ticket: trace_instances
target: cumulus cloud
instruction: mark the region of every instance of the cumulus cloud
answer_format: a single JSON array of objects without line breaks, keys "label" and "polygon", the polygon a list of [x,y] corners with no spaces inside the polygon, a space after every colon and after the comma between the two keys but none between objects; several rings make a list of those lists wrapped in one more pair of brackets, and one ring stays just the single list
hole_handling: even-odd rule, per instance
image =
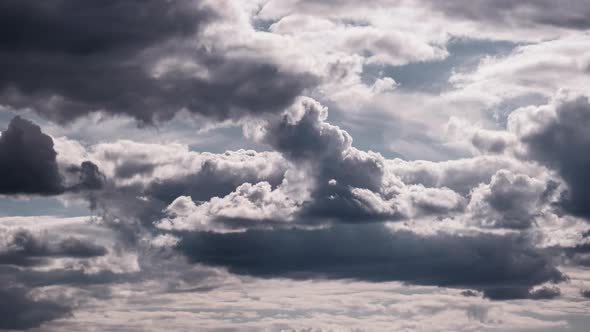
[{"label": "cumulus cloud", "polygon": [[[301,99],[299,103],[294,104],[278,121],[271,121],[261,129],[262,135],[261,140],[272,146],[283,154],[285,158],[307,168],[315,181],[315,187],[312,194],[313,201],[303,213],[308,217],[318,217],[348,219],[353,222],[374,219],[398,219],[426,212],[431,208],[440,208],[439,213],[460,206],[460,198],[450,190],[425,188],[421,186],[406,186],[395,174],[386,171],[386,159],[378,153],[361,151],[352,146],[352,137],[345,131],[327,122],[327,109],[317,102],[309,99]],[[432,198],[432,206],[428,201],[428,195]],[[446,194],[448,198],[440,198]]]},{"label": "cumulus cloud", "polygon": [[285,107],[307,87],[315,84],[315,78],[310,74],[289,71],[272,62],[245,56],[229,57],[227,53],[201,42],[203,27],[215,20],[221,20],[227,7],[225,2],[213,6],[204,1],[134,1],[123,3],[112,1],[81,5],[75,1],[52,1],[41,4],[34,1],[9,1],[2,4],[0,57],[3,64],[0,80],[0,103],[16,108],[32,108],[48,118],[61,122],[66,122],[94,111],[102,111],[113,114],[126,114],[146,123],[161,119],[170,119],[177,111],[184,109],[218,120],[224,120],[250,114],[269,112]]},{"label": "cumulus cloud", "polygon": [[[378,153],[361,151],[352,146],[352,138],[347,132],[327,122],[327,109],[315,100],[301,97],[295,104],[281,115],[244,128],[247,135],[272,147],[288,162],[286,176],[276,189],[264,182],[243,184],[236,191],[197,205],[182,197],[167,209],[169,217],[161,222],[161,227],[187,229],[191,223],[198,230],[203,223],[208,224],[211,218],[267,221],[284,222],[302,226],[333,222],[362,223],[374,221],[398,220],[427,215],[443,215],[461,210],[464,200],[461,195],[446,187],[430,188],[420,184],[407,185],[385,167],[387,160]],[[177,207],[181,207],[181,213],[177,213]]]},{"label": "cumulus cloud", "polygon": [[[302,202],[295,197],[290,197],[283,187],[273,190],[268,182],[260,182],[254,185],[247,183],[242,184],[233,192],[221,198],[215,196],[209,201],[196,205],[190,197],[184,196],[177,197],[164,211],[171,217],[163,219],[159,222],[158,227],[163,229],[208,230],[215,230],[215,223],[220,222],[230,229],[241,229],[245,226],[251,228],[264,226],[264,222],[273,223],[292,220]],[[248,225],[249,220],[254,222]],[[240,220],[246,222],[241,224]]]},{"label": "cumulus cloud", "polygon": [[5,264],[21,266],[38,265],[44,263],[46,258],[72,257],[75,258],[86,258],[102,256],[108,253],[105,247],[93,243],[89,243],[73,237],[55,240],[36,237],[29,231],[23,229],[10,234],[2,234],[1,238],[9,237],[9,239],[3,239],[2,247],[0,247],[0,264]]},{"label": "cumulus cloud", "polygon": [[483,58],[475,70],[454,73],[449,80],[457,89],[449,93],[455,97],[466,96],[473,96],[482,101],[485,108],[494,111],[498,117],[506,117],[500,110],[507,105],[511,108],[522,106],[543,104],[549,99],[560,89],[570,89],[575,90],[588,84],[588,70],[590,62],[587,51],[590,40],[590,35],[581,32],[569,34],[562,38],[556,38],[536,43],[525,44],[517,47],[507,55]]},{"label": "cumulus cloud", "polygon": [[2,175],[0,182],[0,193],[7,194],[57,194],[64,190],[61,176],[59,172],[52,138],[41,132],[40,127],[18,116],[13,118],[0,138],[0,171]]},{"label": "cumulus cloud", "polygon": [[17,287],[10,287],[8,288],[0,287],[0,295],[3,300],[0,304],[0,329],[23,330],[38,327],[44,322],[67,316],[71,314],[70,308],[57,302],[48,300],[36,300],[32,298],[25,289]]},{"label": "cumulus cloud", "polygon": [[42,132],[40,127],[28,120],[16,116],[10,122],[7,128],[0,137],[0,172],[3,176],[0,182],[0,193],[9,195],[20,194],[54,195],[73,190],[89,190],[100,189],[104,180],[102,174],[95,164],[89,161],[82,162],[81,166],[70,166],[68,173],[79,174],[73,185],[69,185],[65,182],[64,175],[60,173],[57,157],[52,138]]},{"label": "cumulus cloud", "polygon": [[590,211],[587,202],[589,193],[590,178],[587,171],[590,161],[587,154],[583,153],[590,145],[590,135],[588,135],[587,127],[590,123],[590,102],[587,96],[574,94],[560,94],[549,104],[538,107],[531,106],[515,111],[509,118],[509,128],[518,135],[525,146],[531,158],[557,172],[566,183],[568,187],[562,198],[562,207],[572,213],[580,216],[589,217]]},{"label": "cumulus cloud", "polygon": [[514,174],[506,170],[501,170],[492,177],[490,184],[482,184],[475,188],[471,194],[471,199],[467,209],[470,214],[467,218],[472,218],[474,222],[479,223],[485,227],[520,229],[528,228],[535,224],[535,218],[543,213],[543,208],[558,185],[553,182],[548,183],[522,174]]},{"label": "cumulus cloud", "polygon": [[[31,329],[61,318],[47,329],[80,329],[81,322],[93,322],[95,328],[125,330],[130,311],[161,327],[166,312],[174,312],[173,328],[184,329],[182,319],[232,329],[238,321],[256,330],[269,321],[278,329],[311,328],[341,329],[344,321],[358,327],[361,314],[376,318],[375,329],[391,330],[391,317],[415,317],[422,322],[393,325],[400,330],[427,330],[431,321],[450,330],[535,327],[565,327],[562,321],[536,319],[547,314],[546,299],[560,309],[586,296],[587,278],[580,268],[590,265],[587,230],[587,158],[590,100],[582,94],[552,96],[559,87],[585,86],[588,69],[587,34],[575,30],[586,27],[578,1],[559,9],[548,2],[496,3],[480,0],[458,8],[457,1],[294,1],[250,0],[106,1],[82,5],[72,0],[37,2],[25,0],[0,3],[0,103],[11,115],[0,115],[0,122],[18,112],[31,113],[54,139],[28,120],[14,117],[0,138],[0,195],[32,197],[32,215],[46,203],[68,207],[87,199],[91,216],[72,221],[57,217],[8,217],[0,231],[0,293],[18,305],[0,307],[0,316],[11,315],[0,328]],[[270,304],[252,295],[252,285],[265,283],[277,299],[282,291],[276,283],[338,284],[340,289],[362,285],[405,284],[396,301],[347,301],[346,318],[333,302],[316,316],[309,311],[276,309],[294,300]],[[409,73],[445,67],[452,77],[443,91],[414,92],[403,76],[411,62]],[[464,36],[496,40],[464,43],[469,48],[495,48],[497,39],[526,43],[507,43],[509,52],[482,60],[450,53],[449,40]],[[210,147],[198,134],[186,145],[165,131],[190,131],[212,119],[218,123],[205,129],[222,136],[227,129],[232,144]],[[385,157],[391,151],[366,149],[384,131],[404,138],[386,143],[406,159]],[[107,116],[105,135],[118,130],[117,135],[86,140],[85,126]],[[139,138],[124,129],[136,123],[155,127]],[[61,126],[94,112],[93,117],[76,123],[75,139]],[[241,147],[239,129],[257,150],[222,151]],[[403,139],[425,142],[426,153]],[[66,317],[74,309],[84,313],[83,319]],[[354,130],[368,122],[373,124],[359,136]],[[446,159],[441,161],[411,159],[423,155]],[[216,304],[232,302],[232,314]],[[257,308],[245,314],[235,312],[244,306]],[[403,292],[418,287],[420,296]],[[537,310],[522,313],[520,306]],[[437,296],[424,293],[436,288]],[[375,118],[375,107],[384,114]]]}]

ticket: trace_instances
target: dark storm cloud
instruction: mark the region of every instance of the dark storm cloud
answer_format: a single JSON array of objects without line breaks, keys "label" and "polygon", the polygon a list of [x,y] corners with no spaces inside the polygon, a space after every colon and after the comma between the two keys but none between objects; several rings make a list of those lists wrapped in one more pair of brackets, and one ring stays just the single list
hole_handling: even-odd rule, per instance
[{"label": "dark storm cloud", "polygon": [[42,323],[66,316],[70,314],[70,308],[61,304],[47,300],[35,300],[30,297],[25,288],[15,287],[0,287],[0,320],[0,329],[11,329],[22,330],[39,327]]},{"label": "dark storm cloud", "polygon": [[[253,59],[226,57],[223,51],[191,47],[196,41],[203,25],[220,18],[212,9],[203,7],[201,1],[180,0],[172,1],[147,0],[139,1],[94,0],[81,3],[75,0],[50,0],[41,2],[32,0],[11,0],[0,3],[0,103],[18,108],[31,107],[46,117],[63,122],[100,110],[114,114],[127,114],[147,123],[157,119],[167,119],[182,108],[219,120],[239,117],[246,114],[272,111],[285,107],[305,88],[314,84],[315,79],[307,74],[296,74],[283,71],[276,65]],[[159,73],[155,69],[159,61],[177,57],[183,62],[202,68],[207,72],[205,76],[192,75],[185,70],[173,69]]]},{"label": "dark storm cloud", "polygon": [[557,170],[568,186],[567,191],[562,198],[562,204],[564,209],[576,215],[590,217],[590,206],[588,199],[590,195],[590,156],[588,152],[590,147],[590,100],[585,95],[576,98],[558,103],[555,110],[556,117],[547,119],[546,123],[534,132],[522,138],[528,149],[531,157],[550,168]]},{"label": "dark storm cloud", "polygon": [[26,266],[41,264],[45,262],[49,258],[71,257],[72,258],[88,258],[102,256],[107,254],[107,249],[103,247],[90,242],[71,237],[63,239],[57,239],[55,240],[37,237],[25,230],[21,230],[14,233],[5,248],[0,248],[0,264],[4,264]]},{"label": "dark storm cloud", "polygon": [[40,127],[27,120],[17,117],[13,118],[0,138],[0,194],[43,194],[47,195],[60,193],[64,190],[62,177],[59,172],[52,138],[41,132]]},{"label": "dark storm cloud", "polygon": [[101,188],[104,181],[104,176],[93,162],[85,161],[79,166],[71,166],[67,171],[78,175],[77,183],[68,187],[64,182],[64,177],[60,174],[54,147],[53,139],[42,132],[40,127],[28,120],[16,116],[10,122],[7,128],[0,137],[0,193],[9,195],[18,194],[56,195],[68,191],[95,190]]},{"label": "dark storm cloud", "polygon": [[[548,256],[536,249],[524,238],[513,236],[482,235],[467,237],[440,234],[432,238],[404,232],[393,233],[380,225],[370,225],[340,226],[328,229],[309,231],[301,230],[253,231],[238,233],[201,233],[185,234],[178,248],[195,262],[227,267],[231,272],[262,277],[283,277],[299,279],[314,278],[347,278],[371,281],[401,281],[415,284],[470,288],[480,290],[487,296],[497,298],[494,293],[503,288],[517,289],[528,296],[532,286],[546,282],[559,282],[565,277],[557,270]],[[521,297],[518,293],[506,298]]]}]

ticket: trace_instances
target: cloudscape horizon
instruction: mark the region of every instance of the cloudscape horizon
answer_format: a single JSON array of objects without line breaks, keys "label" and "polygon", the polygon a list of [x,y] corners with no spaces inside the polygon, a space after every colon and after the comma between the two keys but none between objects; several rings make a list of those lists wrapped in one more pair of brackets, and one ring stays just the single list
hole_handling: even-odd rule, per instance
[{"label": "cloudscape horizon", "polygon": [[587,331],[590,318],[590,5],[581,0],[476,0],[319,0],[2,0],[0,12],[0,330],[73,331]]}]

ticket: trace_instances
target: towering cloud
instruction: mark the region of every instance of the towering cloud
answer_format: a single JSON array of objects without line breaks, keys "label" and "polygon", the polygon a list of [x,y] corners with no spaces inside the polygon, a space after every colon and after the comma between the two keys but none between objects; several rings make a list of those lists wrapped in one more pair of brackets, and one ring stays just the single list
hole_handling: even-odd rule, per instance
[{"label": "towering cloud", "polygon": [[590,166],[590,155],[584,152],[590,148],[590,133],[587,128],[590,124],[590,102],[587,96],[574,94],[561,94],[550,104],[538,107],[529,107],[520,110],[511,115],[511,125],[513,130],[519,134],[531,157],[546,166],[558,172],[567,185],[567,191],[563,194],[562,203],[564,209],[574,214],[590,218],[590,206],[587,201],[590,196],[590,174],[587,170]]},{"label": "towering cloud", "polygon": [[78,181],[71,187],[64,182],[64,176],[60,173],[53,141],[51,137],[43,133],[40,127],[30,121],[17,116],[11,120],[6,130],[2,132],[0,139],[0,172],[2,176],[0,180],[0,194],[25,194],[54,195],[73,190],[89,190],[100,189],[104,181],[104,177],[96,165],[89,161],[85,161],[79,166],[70,166],[67,172],[80,175]]},{"label": "towering cloud", "polygon": [[42,194],[47,195],[61,193],[64,189],[63,180],[59,172],[52,138],[41,132],[40,127],[25,119],[14,117],[0,138],[0,171],[2,175],[0,182],[0,194]]}]

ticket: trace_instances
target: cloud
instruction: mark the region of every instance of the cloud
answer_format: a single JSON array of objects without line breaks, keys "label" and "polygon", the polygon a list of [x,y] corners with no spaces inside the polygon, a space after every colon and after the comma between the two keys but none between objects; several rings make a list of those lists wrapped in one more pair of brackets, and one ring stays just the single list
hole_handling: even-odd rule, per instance
[{"label": "cloud", "polygon": [[583,0],[566,0],[558,5],[550,0],[529,0],[516,2],[508,0],[479,0],[473,1],[466,5],[463,1],[457,0],[449,0],[437,1],[427,0],[425,2],[442,11],[446,14],[452,17],[462,17],[477,21],[484,21],[491,22],[495,25],[499,25],[506,24],[512,26],[524,26],[528,24],[547,25],[562,28],[567,28],[583,30],[590,27],[590,12]]},{"label": "cloud", "polygon": [[28,195],[32,194],[43,195],[56,195],[69,191],[92,190],[101,189],[104,177],[96,165],[89,161],[82,162],[81,166],[69,166],[68,173],[73,174],[78,174],[78,179],[74,179],[74,184],[70,185],[66,183],[64,176],[60,171],[52,138],[42,132],[40,127],[28,120],[16,116],[10,122],[7,128],[0,137],[0,172],[2,176],[0,183],[0,194],[13,195]]},{"label": "cloud", "polygon": [[450,190],[426,188],[422,186],[407,186],[393,173],[388,172],[386,168],[387,160],[378,153],[361,151],[352,146],[352,137],[344,130],[327,122],[327,109],[314,100],[302,98],[285,113],[282,118],[271,120],[259,130],[262,136],[258,138],[282,153],[285,158],[307,170],[313,180],[312,199],[302,212],[304,218],[321,218],[345,220],[352,222],[362,222],[383,219],[395,220],[430,212],[442,213],[458,208],[461,204],[459,196]]},{"label": "cloud", "polygon": [[561,89],[567,89],[576,90],[588,84],[588,70],[590,63],[587,51],[590,40],[590,36],[584,32],[568,34],[562,38],[552,38],[548,40],[523,45],[517,47],[507,55],[483,58],[475,70],[463,72],[455,72],[448,81],[454,85],[455,89],[449,92],[448,96],[475,98],[481,101],[487,110],[495,112],[497,117],[505,118],[502,108],[508,108],[508,113],[515,108],[523,106],[544,104]]},{"label": "cloud", "polygon": [[81,258],[89,258],[107,255],[108,250],[104,247],[93,243],[83,241],[77,238],[71,237],[55,240],[40,238],[34,235],[29,231],[22,229],[11,234],[3,234],[2,237],[10,237],[0,248],[0,264],[23,266],[39,265],[45,263],[47,258],[58,258],[62,257]]},{"label": "cloud", "polygon": [[529,294],[529,298],[537,300],[540,300],[553,299],[561,295],[561,291],[558,288],[554,287],[543,287],[538,289],[534,290]]},{"label": "cloud", "polygon": [[[561,7],[544,0],[515,2],[477,0],[467,5],[457,1],[349,0],[263,0],[91,1],[83,5],[73,0],[8,0],[0,5],[0,103],[6,123],[15,114],[28,114],[45,129],[16,116],[0,138],[0,192],[9,211],[29,203],[34,212],[79,213],[78,206],[89,201],[88,218],[6,217],[0,220],[0,296],[16,305],[0,305],[0,328],[63,330],[137,330],[186,329],[197,321],[200,329],[340,330],[344,327],[380,330],[455,330],[564,328],[573,311],[582,312],[589,282],[584,267],[590,265],[585,202],[588,193],[587,158],[590,100],[582,94],[560,95],[547,102],[557,89],[588,85],[588,34],[577,30],[588,27],[584,9],[574,0]],[[379,151],[371,151],[377,138],[385,142]],[[414,90],[421,84],[443,88]],[[252,142],[240,141],[239,130]]]},{"label": "cloud", "polygon": [[[387,160],[377,153],[358,150],[352,146],[352,138],[347,132],[327,122],[327,109],[318,102],[310,98],[302,97],[284,113],[243,127],[247,136],[268,145],[281,154],[286,163],[286,171],[282,182],[275,188],[267,181],[255,183],[243,178],[228,177],[244,184],[225,196],[196,204],[185,197],[181,197],[167,208],[168,216],[158,225],[167,229],[200,229],[218,219],[223,222],[233,219],[236,225],[241,225],[237,220],[245,221],[250,220],[253,227],[271,222],[276,225],[309,226],[331,223],[360,223],[402,220],[415,217],[434,215],[442,216],[462,210],[464,203],[463,197],[449,188],[430,188],[420,184],[406,185],[392,172],[386,168]],[[244,173],[233,171],[242,177]]]},{"label": "cloud", "polygon": [[[204,1],[132,1],[123,3],[112,1],[82,5],[75,1],[50,0],[40,4],[35,1],[11,1],[2,4],[0,17],[2,33],[0,47],[1,70],[0,83],[0,103],[16,108],[31,108],[46,117],[63,123],[96,111],[129,115],[144,123],[169,119],[182,109],[217,120],[234,119],[248,115],[275,111],[287,106],[306,88],[315,84],[315,78],[311,74],[289,71],[268,60],[240,55],[230,56],[224,50],[208,44],[200,31],[214,21],[223,20],[225,2],[210,6]],[[230,38],[229,34],[213,38]]]},{"label": "cloud", "polygon": [[7,194],[58,194],[64,190],[61,176],[59,172],[52,138],[41,132],[40,127],[27,120],[17,117],[13,118],[0,138],[0,171],[2,175],[0,182],[0,193]]},{"label": "cloud", "polygon": [[243,227],[253,228],[272,225],[291,221],[302,203],[301,199],[289,196],[288,183],[274,190],[268,182],[260,182],[254,185],[247,183],[242,184],[233,192],[222,198],[214,197],[209,201],[198,205],[193,202],[190,197],[182,196],[178,197],[166,208],[165,212],[170,217],[160,220],[158,227],[162,229],[207,230],[215,230],[215,222],[220,223],[230,229],[243,229]]},{"label": "cloud", "polygon": [[38,300],[32,299],[25,289],[18,287],[0,287],[0,296],[3,300],[0,304],[0,329],[10,329],[23,330],[38,327],[45,322],[70,315],[70,308],[62,304],[48,300]]},{"label": "cloud", "polygon": [[466,210],[470,212],[469,218],[485,227],[519,229],[525,229],[534,225],[536,217],[543,213],[542,207],[548,203],[548,199],[558,184],[551,182],[547,183],[523,174],[515,174],[506,170],[499,170],[492,178],[490,184],[482,184],[472,190],[470,202]]},{"label": "cloud", "polygon": [[[371,281],[400,281],[416,284],[479,289],[487,296],[498,298],[495,294],[504,288],[518,289],[525,295],[535,285],[550,281],[555,282],[563,280],[563,276],[555,267],[548,256],[532,246],[526,239],[516,236],[482,235],[467,237],[439,234],[430,238],[407,232],[391,232],[382,226],[374,225],[357,226],[338,226],[321,230],[298,230],[252,231],[222,234],[203,232],[185,234],[177,247],[195,262],[227,267],[231,272],[269,278],[284,277],[297,279],[332,278],[346,278]],[[514,294],[506,297],[513,298],[521,296]]]},{"label": "cloud", "polygon": [[579,216],[590,217],[590,208],[587,203],[587,198],[590,194],[589,188],[590,180],[587,170],[590,163],[590,157],[582,152],[590,148],[590,137],[587,128],[590,123],[590,100],[586,95],[572,94],[559,94],[551,103],[537,107],[533,106],[520,109],[511,114],[509,120],[509,128],[518,135],[526,148],[530,158],[556,171],[566,183],[568,187],[561,200],[562,207],[569,212]]},{"label": "cloud", "polygon": [[81,190],[98,190],[103,188],[106,178],[95,164],[89,161],[83,161],[80,166],[70,166],[66,171],[73,174],[78,174],[79,178],[76,184],[71,187],[70,190],[78,191]]}]

